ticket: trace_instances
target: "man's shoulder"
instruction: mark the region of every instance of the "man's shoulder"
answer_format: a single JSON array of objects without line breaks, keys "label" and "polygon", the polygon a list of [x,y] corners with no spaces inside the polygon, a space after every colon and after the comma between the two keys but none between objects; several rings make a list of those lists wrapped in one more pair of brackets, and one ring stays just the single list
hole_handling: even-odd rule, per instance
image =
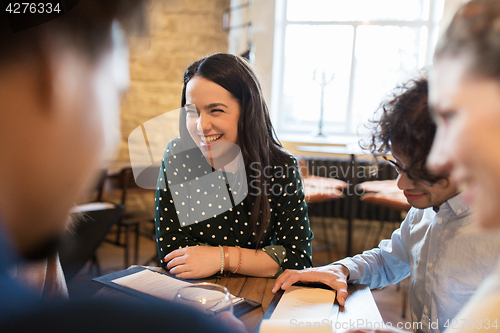
[{"label": "man's shoulder", "polygon": [[17,281],[9,277],[7,272],[0,272],[0,298],[3,302],[0,302],[0,319],[8,317],[12,313],[18,311],[27,307],[38,303],[39,299],[36,295],[29,290],[25,288]]}]

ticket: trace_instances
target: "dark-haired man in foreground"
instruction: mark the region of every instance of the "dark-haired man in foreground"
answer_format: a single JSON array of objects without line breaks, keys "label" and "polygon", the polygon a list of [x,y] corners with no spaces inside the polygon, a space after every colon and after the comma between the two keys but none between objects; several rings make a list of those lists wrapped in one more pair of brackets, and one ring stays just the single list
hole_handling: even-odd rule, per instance
[{"label": "dark-haired man in foreground", "polygon": [[[390,240],[383,240],[378,247],[351,258],[346,258],[326,266],[297,271],[287,270],[277,280],[273,290],[286,289],[296,282],[322,282],[337,290],[337,301],[343,306],[347,297],[347,282],[366,284],[371,288],[380,288],[399,282],[410,275],[410,295],[411,317],[414,329],[424,332],[438,332],[444,329],[447,321],[452,319],[471,296],[482,280],[491,273],[500,249],[500,238],[498,234],[483,234],[471,219],[469,207],[464,204],[462,196],[445,175],[431,175],[424,165],[431,147],[436,128],[428,112],[428,91],[426,79],[411,80],[389,101],[383,104],[381,117],[374,129],[370,148],[375,155],[383,155],[398,171],[397,183],[412,207],[399,229],[394,232]],[[393,158],[385,157],[391,151]]]},{"label": "dark-haired man in foreground", "polygon": [[[67,13],[44,24],[36,25],[37,17],[10,13],[2,3],[0,14],[0,290],[0,331],[5,332],[128,332],[132,331],[205,332],[227,332],[227,327],[218,325],[207,317],[178,306],[174,307],[164,303],[140,305],[112,302],[89,301],[62,303],[41,303],[31,291],[12,277],[12,270],[20,261],[45,257],[55,251],[61,234],[65,231],[67,218],[70,210],[87,186],[91,185],[95,170],[103,166],[103,161],[110,158],[119,139],[119,108],[120,100],[128,85],[128,67],[122,27],[127,28],[138,23],[143,1],[135,0],[81,1]],[[231,331],[242,331],[244,326],[233,317],[227,316],[233,326]]]}]

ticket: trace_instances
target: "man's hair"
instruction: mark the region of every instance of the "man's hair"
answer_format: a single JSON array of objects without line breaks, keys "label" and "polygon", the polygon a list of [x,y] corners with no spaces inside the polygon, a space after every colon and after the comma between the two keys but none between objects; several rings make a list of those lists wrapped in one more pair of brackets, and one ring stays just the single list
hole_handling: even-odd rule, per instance
[{"label": "man's hair", "polygon": [[430,151],[436,130],[436,126],[430,115],[428,107],[428,82],[425,75],[420,78],[413,79],[395,89],[391,98],[381,104],[381,118],[372,122],[372,133],[368,149],[376,156],[388,154],[395,150],[409,158],[409,163],[406,167],[409,177],[414,180],[426,180],[435,182],[443,178],[431,175],[425,167],[425,162]]},{"label": "man's hair", "polygon": [[105,48],[110,46],[111,40],[109,32],[113,21],[118,21],[127,31],[132,29],[140,31],[145,27],[145,19],[144,14],[145,0],[82,0],[64,14],[48,22],[17,32],[13,30],[13,21],[21,18],[14,16],[19,14],[10,14],[6,11],[7,1],[0,0],[0,67],[7,65],[13,61],[31,56],[37,56],[44,43],[48,42],[52,38],[62,38],[65,44],[69,44],[87,56],[89,60],[95,60]]},{"label": "man's hair", "polygon": [[460,8],[456,14],[437,45],[434,57],[437,59],[444,57],[451,57],[464,55],[469,56],[471,61],[469,69],[471,74],[484,76],[500,80],[500,1],[496,0],[472,0]]}]

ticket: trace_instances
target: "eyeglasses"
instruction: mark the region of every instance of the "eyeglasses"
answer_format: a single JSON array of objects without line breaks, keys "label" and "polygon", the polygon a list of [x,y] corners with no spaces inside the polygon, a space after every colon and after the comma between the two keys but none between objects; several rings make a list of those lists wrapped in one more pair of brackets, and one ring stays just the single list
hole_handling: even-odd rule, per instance
[{"label": "eyeglasses", "polygon": [[388,162],[393,165],[393,166],[396,170],[398,174],[404,173],[408,174],[408,169],[403,167],[399,165],[397,161],[391,159],[384,155],[381,157]]},{"label": "eyeglasses", "polygon": [[409,170],[408,168],[405,168],[400,165],[399,165],[397,161],[391,159],[384,155],[382,155],[382,158],[393,166],[398,174],[405,173],[408,177],[416,182],[420,181],[427,185],[432,187],[435,183],[431,181],[424,178],[420,178],[416,179],[410,175]]}]

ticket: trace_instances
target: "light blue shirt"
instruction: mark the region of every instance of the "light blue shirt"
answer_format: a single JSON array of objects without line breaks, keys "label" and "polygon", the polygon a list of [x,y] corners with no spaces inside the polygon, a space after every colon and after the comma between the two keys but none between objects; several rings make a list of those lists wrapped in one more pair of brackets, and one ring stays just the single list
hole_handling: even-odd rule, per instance
[{"label": "light blue shirt", "polygon": [[450,325],[446,325],[447,329],[444,333],[456,333],[471,332],[472,330],[497,331],[500,326],[500,320],[499,316],[500,310],[500,261],[495,272],[484,280],[476,292],[465,306],[460,311],[454,319],[450,321]]},{"label": "light blue shirt", "polygon": [[441,205],[436,213],[432,207],[425,209],[411,208],[402,224],[392,235],[391,240],[382,240],[378,247],[358,255],[335,262],[346,266],[350,272],[349,282],[366,284],[372,288],[380,288],[399,282],[410,275],[410,285],[409,290],[411,313],[414,329],[424,332],[443,332],[446,321],[453,318],[469,299],[485,277],[493,271],[500,251],[500,232],[483,232],[473,221],[469,208],[463,202],[461,193]]}]

